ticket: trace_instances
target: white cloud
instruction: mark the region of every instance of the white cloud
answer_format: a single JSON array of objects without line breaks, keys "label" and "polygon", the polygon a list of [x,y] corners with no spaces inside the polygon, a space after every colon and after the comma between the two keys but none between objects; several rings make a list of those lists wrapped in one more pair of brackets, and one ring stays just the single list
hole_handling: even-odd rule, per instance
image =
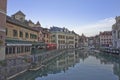
[{"label": "white cloud", "polygon": [[87,36],[93,36],[97,34],[99,34],[100,31],[110,31],[112,29],[112,25],[115,23],[115,19],[111,17],[112,18],[108,18],[101,20],[100,20],[92,24],[90,24],[82,26],[71,28],[72,31],[73,29],[76,33],[81,34],[83,33]]}]

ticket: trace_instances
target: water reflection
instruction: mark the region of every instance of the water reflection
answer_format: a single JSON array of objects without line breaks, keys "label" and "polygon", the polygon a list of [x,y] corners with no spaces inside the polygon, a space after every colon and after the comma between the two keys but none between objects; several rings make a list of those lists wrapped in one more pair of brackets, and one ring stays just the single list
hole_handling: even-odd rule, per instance
[{"label": "water reflection", "polygon": [[117,77],[118,75],[118,80],[120,80],[120,55],[116,55],[105,53],[100,53],[98,54],[94,54],[94,56],[99,59],[100,59],[102,65],[103,64],[107,64],[105,65],[110,64],[114,65],[113,66],[113,75],[114,73]]},{"label": "water reflection", "polygon": [[37,71],[29,71],[11,80],[120,80],[120,56],[116,55],[111,55],[104,53],[95,53],[88,51],[72,51],[70,52],[66,52],[65,54],[58,57],[50,62],[48,66],[44,68]]}]

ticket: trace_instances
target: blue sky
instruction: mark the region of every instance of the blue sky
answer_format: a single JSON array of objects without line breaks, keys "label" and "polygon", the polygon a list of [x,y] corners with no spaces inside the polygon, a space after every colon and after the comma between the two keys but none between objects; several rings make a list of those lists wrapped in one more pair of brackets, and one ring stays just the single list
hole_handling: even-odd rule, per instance
[{"label": "blue sky", "polygon": [[99,33],[99,31],[111,30],[111,27],[114,22],[115,24],[115,19],[114,21],[115,16],[119,16],[120,14],[120,0],[8,0],[7,10],[7,14],[10,15],[11,15],[20,10],[24,12],[26,15],[26,19],[30,19],[34,22],[40,21],[41,25],[44,27],[49,27],[54,25],[60,27],[65,27],[76,32],[81,35],[83,33],[88,36],[91,36]]}]

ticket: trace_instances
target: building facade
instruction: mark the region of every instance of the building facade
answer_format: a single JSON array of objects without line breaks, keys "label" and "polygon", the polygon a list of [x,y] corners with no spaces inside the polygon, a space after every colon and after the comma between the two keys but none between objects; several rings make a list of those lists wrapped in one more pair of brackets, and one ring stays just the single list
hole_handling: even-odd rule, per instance
[{"label": "building facade", "polygon": [[50,44],[51,42],[51,34],[49,30],[49,29],[41,27],[41,25],[38,21],[34,27],[32,27],[32,28],[39,31],[40,35],[39,33],[40,38],[39,36],[38,41],[40,42],[44,42],[46,44]]},{"label": "building facade", "polygon": [[95,48],[99,48],[100,46],[100,39],[99,35],[96,35],[94,38],[94,46]]},{"label": "building facade", "polygon": [[120,48],[120,16],[118,16],[115,18],[116,22],[117,23],[113,24],[112,29],[112,33],[113,43],[113,47],[118,48]]},{"label": "building facade", "polygon": [[110,31],[103,31],[105,32],[100,32],[99,36],[100,38],[100,47],[112,47],[112,32]]},{"label": "building facade", "polygon": [[45,28],[44,27],[42,31],[43,35],[43,41],[47,44],[51,44],[51,34],[49,30],[50,29]]},{"label": "building facade", "polygon": [[29,55],[31,54],[31,50],[34,43],[36,42],[36,43],[38,42],[39,32],[40,31],[32,29],[28,24],[30,23],[26,20],[25,21],[25,16],[23,12],[19,11],[18,12],[11,16],[12,17],[8,16],[7,15],[6,21],[6,25],[7,23],[6,28],[6,41],[5,39],[6,43],[6,58],[14,58],[24,56]]},{"label": "building facade", "polygon": [[7,0],[0,0],[0,60],[4,60],[5,58],[5,34],[6,20],[6,12],[7,4]]},{"label": "building facade", "polygon": [[39,20],[35,25],[36,26],[32,27],[34,29],[39,31],[39,35],[38,40],[40,42],[44,42],[44,39],[43,28],[42,29],[40,22],[39,24]]},{"label": "building facade", "polygon": [[82,47],[87,47],[88,45],[88,39],[83,33],[79,38],[79,46]]},{"label": "building facade", "polygon": [[50,29],[52,37],[51,35],[51,42],[57,44],[57,49],[61,49],[70,48],[75,48],[75,34],[71,31],[67,30],[69,29],[56,27],[51,27]]},{"label": "building facade", "polygon": [[79,46],[79,35],[74,32],[75,38],[75,48],[78,48]]},{"label": "building facade", "polygon": [[88,46],[90,47],[94,47],[94,37],[88,37]]}]

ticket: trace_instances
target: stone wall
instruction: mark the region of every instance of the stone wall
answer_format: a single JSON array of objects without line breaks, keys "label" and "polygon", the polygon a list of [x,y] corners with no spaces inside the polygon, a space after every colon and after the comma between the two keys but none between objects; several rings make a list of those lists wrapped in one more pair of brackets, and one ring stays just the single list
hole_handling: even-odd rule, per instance
[{"label": "stone wall", "polygon": [[22,59],[8,59],[10,60],[6,60],[5,63],[2,64],[2,66],[0,66],[0,80],[6,80],[11,77],[12,78],[11,76],[13,76],[20,73],[21,72],[29,68],[30,64],[24,61],[26,60]]}]

